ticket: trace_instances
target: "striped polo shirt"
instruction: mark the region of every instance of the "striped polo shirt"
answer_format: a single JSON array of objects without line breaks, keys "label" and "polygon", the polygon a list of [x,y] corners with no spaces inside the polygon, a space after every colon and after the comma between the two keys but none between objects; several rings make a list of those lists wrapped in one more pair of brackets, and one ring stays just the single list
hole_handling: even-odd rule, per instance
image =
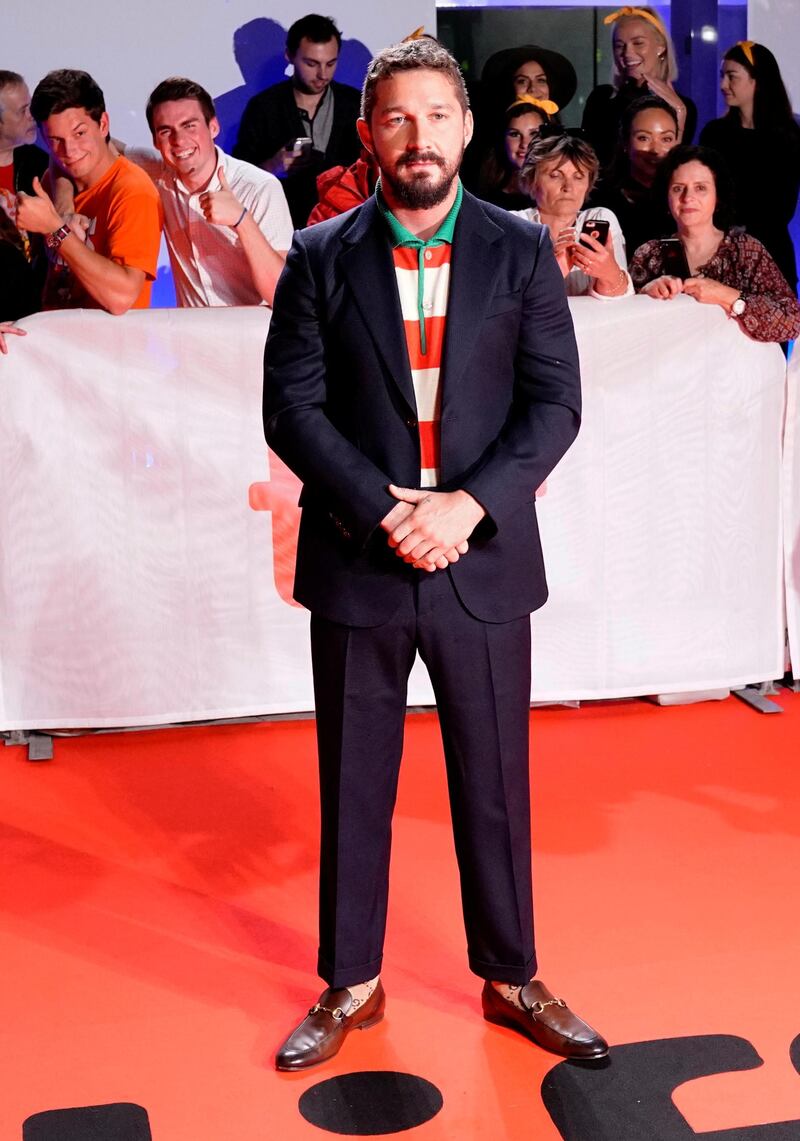
[{"label": "striped polo shirt", "polygon": [[448,301],[453,232],[463,196],[460,180],[453,206],[435,234],[426,241],[414,236],[396,219],[386,205],[379,184],[376,190],[377,203],[388,225],[393,251],[393,259],[415,398],[421,457],[420,487],[436,487],[440,478],[440,408],[441,370]]}]

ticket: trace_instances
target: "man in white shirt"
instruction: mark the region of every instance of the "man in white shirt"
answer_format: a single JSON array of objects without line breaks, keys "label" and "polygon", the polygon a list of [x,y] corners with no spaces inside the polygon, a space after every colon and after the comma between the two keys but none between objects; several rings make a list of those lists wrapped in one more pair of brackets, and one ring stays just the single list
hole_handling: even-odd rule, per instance
[{"label": "man in white shirt", "polygon": [[224,153],[213,143],[220,129],[211,97],[198,83],[176,76],[159,83],[148,100],[146,114],[157,152],[146,148],[122,147],[127,157],[148,172],[159,191],[164,211],[164,228],[179,307],[191,307],[272,304],[275,287],[292,240],[293,227],[285,196],[277,177]]}]

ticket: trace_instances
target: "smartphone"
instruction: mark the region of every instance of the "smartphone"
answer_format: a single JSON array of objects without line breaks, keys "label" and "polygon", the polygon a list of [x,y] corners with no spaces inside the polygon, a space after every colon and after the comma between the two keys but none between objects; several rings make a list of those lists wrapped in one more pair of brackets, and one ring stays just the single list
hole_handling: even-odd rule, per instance
[{"label": "smartphone", "polygon": [[681,241],[677,238],[660,239],[659,244],[662,256],[664,274],[677,277],[683,280],[688,279],[691,275]]},{"label": "smartphone", "polygon": [[298,156],[310,153],[312,143],[312,138],[305,136],[293,139],[289,148],[293,154]]},{"label": "smartphone", "polygon": [[610,224],[608,220],[604,219],[587,219],[582,226],[581,234],[587,234],[593,236],[604,246],[607,244],[610,230]]}]

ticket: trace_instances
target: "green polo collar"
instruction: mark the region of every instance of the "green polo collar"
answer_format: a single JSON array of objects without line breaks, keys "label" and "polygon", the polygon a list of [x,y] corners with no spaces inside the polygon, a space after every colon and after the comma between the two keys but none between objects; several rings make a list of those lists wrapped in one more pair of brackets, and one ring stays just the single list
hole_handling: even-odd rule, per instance
[{"label": "green polo collar", "polygon": [[375,192],[377,205],[389,228],[393,247],[427,248],[445,243],[452,244],[454,229],[463,198],[463,189],[460,179],[458,180],[456,197],[450,210],[438,229],[432,237],[424,241],[414,235],[399,222],[388,207],[383,196],[379,178]]},{"label": "green polo collar", "polygon": [[427,344],[426,321],[423,307],[424,289],[425,251],[430,248],[444,244],[453,244],[453,235],[457,218],[463,198],[463,188],[459,178],[457,185],[457,193],[452,207],[436,232],[431,238],[424,240],[414,235],[401,224],[388,208],[383,196],[379,178],[375,192],[377,206],[387,223],[393,248],[403,247],[416,249],[418,254],[417,308],[420,331],[420,347],[423,355],[427,355]]}]

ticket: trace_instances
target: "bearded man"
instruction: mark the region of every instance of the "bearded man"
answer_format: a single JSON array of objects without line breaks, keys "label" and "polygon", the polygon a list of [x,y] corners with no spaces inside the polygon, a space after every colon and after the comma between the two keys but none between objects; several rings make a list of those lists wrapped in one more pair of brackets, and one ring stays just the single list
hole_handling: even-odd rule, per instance
[{"label": "bearded man", "polygon": [[387,903],[391,826],[402,747],[408,674],[418,651],[431,675],[443,736],[470,969],[483,980],[483,1015],[566,1057],[597,1058],[607,1054],[607,1043],[537,979],[531,892],[528,745],[530,690],[530,616],[547,594],[533,495],[573,441],[580,422],[580,379],[572,321],[547,231],[476,200],[462,189],[457,172],[473,127],[462,76],[453,58],[438,42],[424,37],[381,51],[366,72],[358,130],[381,171],[374,198],[343,216],[297,234],[277,288],[265,359],[264,419],[268,442],[304,482],[294,597],[310,610],[322,806],[319,973],[329,986],[277,1053],[278,1069],[301,1070],[336,1055],[350,1029],[368,1027],[383,1017],[385,998],[380,979]]}]

